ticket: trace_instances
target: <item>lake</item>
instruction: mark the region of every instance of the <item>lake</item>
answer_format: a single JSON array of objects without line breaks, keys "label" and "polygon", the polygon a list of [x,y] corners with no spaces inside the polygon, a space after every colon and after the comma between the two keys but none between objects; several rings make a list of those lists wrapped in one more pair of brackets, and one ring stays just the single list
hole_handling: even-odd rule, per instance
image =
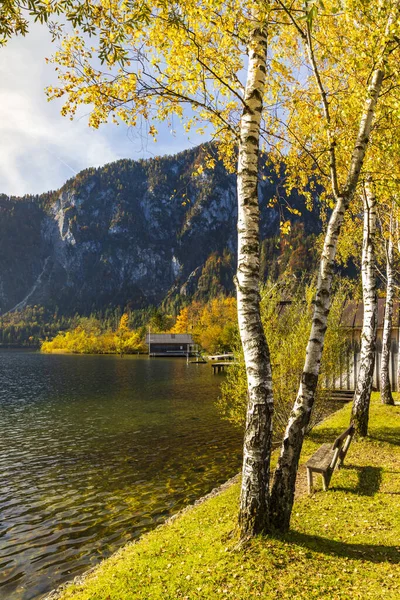
[{"label": "lake", "polygon": [[33,352],[0,350],[0,598],[6,600],[28,600],[39,597],[59,584],[85,571],[127,542],[164,521],[168,517],[238,472],[241,464],[242,434],[219,415],[215,405],[219,392],[220,376],[213,376],[209,365],[190,365],[183,359],[151,359],[143,357],[48,355]]}]

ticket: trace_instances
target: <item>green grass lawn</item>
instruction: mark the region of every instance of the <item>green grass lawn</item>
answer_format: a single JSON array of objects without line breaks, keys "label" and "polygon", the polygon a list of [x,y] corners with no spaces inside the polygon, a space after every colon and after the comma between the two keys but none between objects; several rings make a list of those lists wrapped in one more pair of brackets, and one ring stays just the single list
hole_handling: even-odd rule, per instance
[{"label": "green grass lawn", "polygon": [[[370,436],[366,441],[352,442],[343,469],[334,473],[328,493],[317,491],[311,497],[303,496],[295,502],[290,532],[282,537],[257,538],[239,551],[234,531],[237,515],[239,485],[233,485],[226,491],[189,511],[172,522],[144,536],[139,542],[129,544],[103,563],[80,585],[70,585],[60,598],[64,600],[123,600],[128,599],[159,600],[232,598],[237,600],[254,598],[275,599],[311,599],[400,598],[400,407],[381,406],[375,393],[371,407]],[[303,464],[322,442],[331,441],[349,425],[350,406],[346,406],[314,430],[305,443],[302,455]]]}]

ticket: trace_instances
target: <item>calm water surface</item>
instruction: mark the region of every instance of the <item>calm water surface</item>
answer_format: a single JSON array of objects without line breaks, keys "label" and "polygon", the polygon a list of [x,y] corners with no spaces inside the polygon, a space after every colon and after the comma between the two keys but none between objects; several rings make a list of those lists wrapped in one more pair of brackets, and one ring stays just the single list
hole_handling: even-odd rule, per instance
[{"label": "calm water surface", "polygon": [[219,392],[220,377],[212,375],[209,365],[187,365],[183,359],[152,359],[136,357],[49,355],[12,351],[0,351],[0,600],[26,600],[38,597],[62,582],[86,570],[127,542],[160,522],[238,471],[241,458],[241,434],[219,416],[214,404]]}]

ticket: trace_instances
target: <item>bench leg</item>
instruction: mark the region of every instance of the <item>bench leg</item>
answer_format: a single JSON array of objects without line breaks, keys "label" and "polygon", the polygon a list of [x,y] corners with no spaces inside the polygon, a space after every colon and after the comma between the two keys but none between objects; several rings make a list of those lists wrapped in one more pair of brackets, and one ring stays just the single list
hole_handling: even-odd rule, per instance
[{"label": "bench leg", "polygon": [[323,486],[323,490],[326,491],[327,491],[330,483],[331,475],[333,475],[329,472],[325,472],[327,473],[322,473]]},{"label": "bench leg", "polygon": [[312,472],[308,467],[307,470],[307,477],[308,489],[308,493],[311,494],[313,490],[313,477]]}]

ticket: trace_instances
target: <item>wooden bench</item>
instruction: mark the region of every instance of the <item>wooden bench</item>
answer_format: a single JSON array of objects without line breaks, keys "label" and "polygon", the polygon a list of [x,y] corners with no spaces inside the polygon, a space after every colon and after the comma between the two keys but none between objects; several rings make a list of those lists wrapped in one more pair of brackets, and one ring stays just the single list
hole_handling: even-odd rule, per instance
[{"label": "wooden bench", "polygon": [[311,495],[313,488],[313,473],[318,473],[322,475],[323,485],[324,491],[327,491],[333,472],[336,467],[340,468],[343,463],[351,442],[354,432],[354,426],[352,425],[336,439],[333,445],[326,443],[322,445],[306,463],[307,473],[308,491]]}]

